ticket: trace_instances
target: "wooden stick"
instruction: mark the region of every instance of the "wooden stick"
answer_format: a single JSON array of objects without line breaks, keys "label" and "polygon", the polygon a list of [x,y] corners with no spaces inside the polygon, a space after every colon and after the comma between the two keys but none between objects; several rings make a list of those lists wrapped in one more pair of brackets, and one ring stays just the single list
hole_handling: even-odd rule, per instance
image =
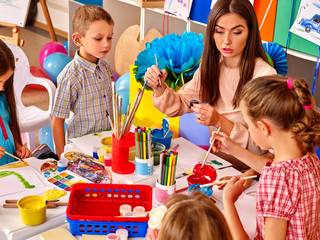
[{"label": "wooden stick", "polygon": [[22,159],[11,154],[5,151],[5,155],[6,154],[22,162],[24,162],[24,160],[22,160]]},{"label": "wooden stick", "polygon": [[[216,181],[212,183],[204,184],[199,186],[199,188],[204,187],[215,185],[218,185],[230,182],[232,180],[230,179],[231,180]],[[253,176],[242,177],[239,179],[243,179],[243,180],[255,178],[258,176],[256,175],[251,175]]]},{"label": "wooden stick", "polygon": [[[6,202],[4,203],[16,203],[19,201],[15,199],[9,199],[4,201]],[[54,202],[59,202],[59,200],[57,199],[53,200],[46,200],[46,203],[52,203],[50,202],[56,203]]]},{"label": "wooden stick", "polygon": [[[3,204],[3,208],[18,208],[18,205],[16,204]],[[55,208],[59,206],[57,205],[52,205],[48,204],[47,207],[48,208]]]},{"label": "wooden stick", "polygon": [[[207,153],[202,163],[202,165],[200,169],[200,171],[201,171],[204,165],[207,160],[208,156],[211,151],[212,148],[215,141],[215,138],[212,142],[212,144],[211,144]],[[216,132],[216,134],[219,134],[221,128],[220,126]]]}]

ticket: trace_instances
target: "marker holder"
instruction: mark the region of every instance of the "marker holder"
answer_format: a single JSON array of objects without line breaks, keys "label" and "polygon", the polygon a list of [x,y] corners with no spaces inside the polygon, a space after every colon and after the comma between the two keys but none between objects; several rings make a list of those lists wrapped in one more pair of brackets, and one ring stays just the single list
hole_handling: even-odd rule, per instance
[{"label": "marker holder", "polygon": [[157,180],[155,188],[154,199],[157,203],[161,204],[165,204],[169,199],[169,198],[175,194],[176,190],[176,184],[175,184],[168,186],[163,185],[158,182],[158,180]]},{"label": "marker holder", "polygon": [[135,157],[135,172],[139,175],[146,176],[151,175],[153,174],[154,166],[154,157],[152,157],[148,159],[142,159]]},{"label": "marker holder", "polygon": [[134,133],[130,132],[124,136],[119,140],[114,136],[114,133],[112,136],[112,164],[111,162],[112,171],[119,174],[130,174],[134,172],[135,168],[135,167],[134,163],[130,162],[129,161],[129,148],[135,145],[135,137]]}]

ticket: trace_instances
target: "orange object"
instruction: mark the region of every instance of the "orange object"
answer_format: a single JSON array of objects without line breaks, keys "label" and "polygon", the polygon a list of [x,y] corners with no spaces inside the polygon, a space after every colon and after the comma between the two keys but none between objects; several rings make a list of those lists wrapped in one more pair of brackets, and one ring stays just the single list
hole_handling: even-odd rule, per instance
[{"label": "orange object", "polygon": [[[277,7],[277,0],[269,0],[268,1],[264,0],[255,0],[254,3],[254,9],[255,9],[258,20],[259,27],[260,27],[262,23],[262,26],[260,30],[261,40],[269,42],[273,42],[274,30],[275,26],[275,22]],[[268,9],[270,2],[272,1],[269,10]],[[266,14],[267,10],[268,10],[268,14]]]}]

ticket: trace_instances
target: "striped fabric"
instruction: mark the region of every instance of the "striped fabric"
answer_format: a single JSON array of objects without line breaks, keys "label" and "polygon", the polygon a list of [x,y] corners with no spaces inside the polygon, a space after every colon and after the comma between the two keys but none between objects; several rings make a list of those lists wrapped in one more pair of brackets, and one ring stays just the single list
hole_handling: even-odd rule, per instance
[{"label": "striped fabric", "polygon": [[67,133],[68,138],[71,138],[111,128],[108,119],[106,116],[107,110],[112,118],[112,88],[111,90],[112,72],[111,65],[101,58],[98,63],[94,64],[80,57],[77,52],[74,58],[63,70],[58,77],[58,85],[55,103],[53,108],[52,115],[56,117],[65,119],[69,117],[70,110],[75,114],[68,126]]},{"label": "striped fabric", "polygon": [[259,182],[257,193],[257,230],[255,239],[265,239],[265,217],[283,219],[288,221],[286,240],[308,239],[313,240],[320,239],[320,162],[315,154],[308,154],[300,158],[279,162],[273,165],[270,165],[272,161],[269,161],[262,171]]}]

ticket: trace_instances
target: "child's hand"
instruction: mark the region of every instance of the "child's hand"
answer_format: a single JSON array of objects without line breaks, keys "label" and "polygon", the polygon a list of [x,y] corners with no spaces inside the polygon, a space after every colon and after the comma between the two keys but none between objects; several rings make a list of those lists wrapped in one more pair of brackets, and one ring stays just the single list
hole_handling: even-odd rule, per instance
[{"label": "child's hand", "polygon": [[[156,96],[161,96],[167,86],[164,82],[167,77],[167,73],[165,69],[160,70],[157,65],[154,65],[148,68],[144,78],[145,81],[148,80],[147,85],[154,89]],[[160,78],[161,86],[160,88],[159,80]]]},{"label": "child's hand", "polygon": [[5,147],[4,149],[1,145],[0,148],[0,160],[5,153]]},{"label": "child's hand", "polygon": [[212,143],[215,138],[215,141],[212,149],[215,152],[221,151],[228,154],[233,155],[234,152],[233,151],[238,145],[229,138],[225,133],[221,132],[217,134],[216,132],[213,132],[210,140],[210,144],[212,144]]},{"label": "child's hand", "polygon": [[31,151],[26,147],[24,146],[20,146],[22,147],[18,147],[16,150],[16,155],[22,159],[31,157],[32,155]]},{"label": "child's hand", "polygon": [[230,182],[228,182],[223,191],[223,200],[224,202],[228,202],[235,203],[236,201],[244,190],[245,189],[244,185],[246,180],[240,179],[239,175],[231,178]]}]

